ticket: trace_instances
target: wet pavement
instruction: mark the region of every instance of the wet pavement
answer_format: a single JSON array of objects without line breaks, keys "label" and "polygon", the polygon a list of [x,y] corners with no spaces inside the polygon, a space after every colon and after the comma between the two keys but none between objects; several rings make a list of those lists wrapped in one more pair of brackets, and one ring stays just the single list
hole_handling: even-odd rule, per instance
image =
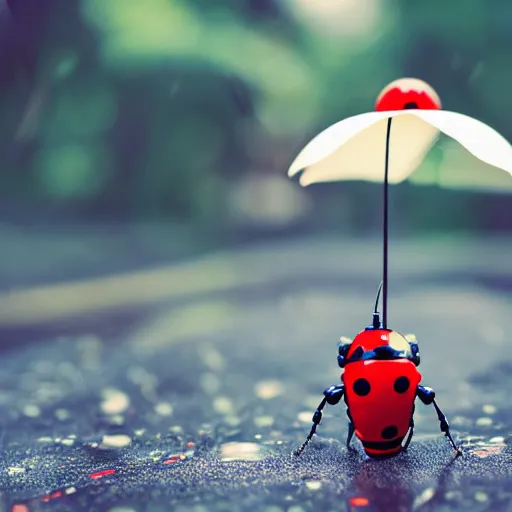
[{"label": "wet pavement", "polygon": [[[110,511],[114,512],[238,510],[276,512],[325,511],[512,510],[512,409],[511,405],[512,365],[509,336],[512,307],[512,241],[479,240],[397,243],[391,255],[389,324],[398,331],[416,334],[421,348],[423,383],[436,389],[438,402],[450,420],[455,440],[463,446],[464,456],[455,459],[432,408],[417,402],[415,436],[408,452],[384,461],[369,460],[355,440],[356,452],[348,452],[344,445],[348,425],[343,405],[327,407],[317,435],[299,459],[291,455],[308,433],[312,414],[327,386],[339,383],[340,373],[336,360],[339,336],[352,337],[369,323],[379,275],[379,241],[340,243],[323,240],[306,240],[208,256],[174,275],[169,269],[153,270],[152,279],[127,281],[107,282],[101,308],[85,300],[60,316],[55,306],[66,296],[58,286],[45,289],[46,299],[54,305],[45,309],[36,292],[16,292],[0,297],[3,369],[0,373],[0,413],[2,460],[0,472],[1,510],[20,512],[43,510]],[[177,275],[186,275],[191,292],[178,292]],[[209,270],[232,269],[225,279],[209,279]],[[170,293],[163,293],[159,282],[166,283]],[[133,300],[125,299],[132,285]],[[100,279],[96,293],[103,293]]]}]

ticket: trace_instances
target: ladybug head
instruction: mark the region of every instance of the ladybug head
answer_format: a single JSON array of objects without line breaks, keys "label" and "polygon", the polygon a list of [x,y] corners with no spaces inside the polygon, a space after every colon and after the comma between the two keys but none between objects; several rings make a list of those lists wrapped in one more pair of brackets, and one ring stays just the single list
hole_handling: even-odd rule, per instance
[{"label": "ladybug head", "polygon": [[338,364],[340,368],[344,368],[348,364],[354,362],[368,360],[383,360],[406,359],[410,360],[415,366],[419,366],[420,360],[419,347],[414,337],[406,337],[398,332],[386,329],[366,329],[357,335],[351,343],[344,340],[338,345]]},{"label": "ladybug head", "polygon": [[409,339],[399,333],[383,327],[380,319],[380,315],[378,311],[378,304],[383,282],[381,282],[377,294],[373,316],[372,325],[368,327],[357,335],[353,341],[342,339],[338,347],[338,364],[340,368],[344,368],[348,363],[367,360],[382,360],[407,359],[419,367],[420,362],[419,348],[414,336]]}]

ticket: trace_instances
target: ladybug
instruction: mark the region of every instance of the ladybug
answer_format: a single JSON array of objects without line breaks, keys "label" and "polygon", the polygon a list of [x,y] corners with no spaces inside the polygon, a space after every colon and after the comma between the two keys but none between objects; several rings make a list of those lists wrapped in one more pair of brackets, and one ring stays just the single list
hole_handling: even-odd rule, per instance
[{"label": "ladybug", "polygon": [[428,84],[421,80],[413,78],[401,78],[390,83],[383,89],[376,100],[375,111],[385,111],[414,109],[429,110],[439,110],[442,108],[441,101],[435,90]]},{"label": "ladybug", "polygon": [[420,385],[421,375],[417,368],[420,363],[419,347],[416,341],[410,341],[400,333],[383,327],[377,308],[382,283],[378,293],[372,324],[356,336],[352,342],[341,342],[338,347],[338,366],[344,370],[341,376],[342,385],[328,387],[324,392],[324,397],[313,416],[313,426],[305,441],[294,454],[300,455],[312,438],[322,418],[322,411],[326,404],[336,405],[344,398],[349,420],[346,446],[350,449],[350,443],[354,434],[360,441],[366,454],[373,458],[392,457],[407,449],[413,436],[414,424],[415,399],[419,398],[425,405],[433,405],[439,419],[441,431],[446,435],[457,456],[462,454],[461,450],[457,447],[450,433],[448,421],[436,402],[434,389]]}]

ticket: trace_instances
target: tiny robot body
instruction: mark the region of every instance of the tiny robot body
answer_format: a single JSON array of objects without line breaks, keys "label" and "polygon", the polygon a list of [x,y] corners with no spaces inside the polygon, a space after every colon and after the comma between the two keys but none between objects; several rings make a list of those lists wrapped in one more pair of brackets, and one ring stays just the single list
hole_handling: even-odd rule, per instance
[{"label": "tiny robot body", "polygon": [[349,421],[347,442],[347,449],[354,434],[362,443],[365,453],[372,458],[391,457],[407,449],[413,437],[415,400],[417,396],[426,405],[432,404],[437,412],[441,431],[444,432],[457,455],[461,454],[450,434],[448,421],[435,401],[435,392],[430,388],[420,385],[421,375],[417,368],[420,362],[419,348],[417,343],[390,329],[382,329],[379,314],[375,311],[372,325],[357,335],[352,342],[340,344],[338,348],[338,365],[345,370],[341,376],[342,385],[328,387],[324,392],[324,398],[313,415],[313,425],[307,439],[295,454],[300,455],[314,435],[322,417],[322,411],[326,404],[337,405],[343,397],[346,404]]}]

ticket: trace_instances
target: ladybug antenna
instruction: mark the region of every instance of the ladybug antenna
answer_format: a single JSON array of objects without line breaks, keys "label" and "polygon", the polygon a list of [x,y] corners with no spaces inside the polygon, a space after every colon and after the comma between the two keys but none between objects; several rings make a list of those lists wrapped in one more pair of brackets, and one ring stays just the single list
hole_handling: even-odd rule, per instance
[{"label": "ladybug antenna", "polygon": [[374,314],[378,314],[378,305],[381,292],[383,286],[383,282],[382,280],[379,286],[376,298],[374,310]]},{"label": "ladybug antenna", "polygon": [[373,318],[372,325],[373,329],[380,329],[381,327],[380,315],[378,311],[378,305],[382,288],[383,288],[383,282],[382,280],[379,286],[376,298],[374,310],[373,314]]}]

